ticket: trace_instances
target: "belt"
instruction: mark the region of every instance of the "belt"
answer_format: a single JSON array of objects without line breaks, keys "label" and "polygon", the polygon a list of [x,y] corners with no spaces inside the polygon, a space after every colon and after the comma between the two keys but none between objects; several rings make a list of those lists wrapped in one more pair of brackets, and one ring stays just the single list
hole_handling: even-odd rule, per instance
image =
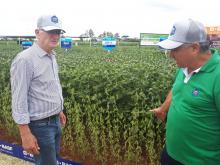
[{"label": "belt", "polygon": [[46,118],[41,119],[32,121],[30,122],[47,122],[57,118],[59,115],[57,114],[50,116]]},{"label": "belt", "polygon": [[56,118],[57,116],[58,118],[58,114],[57,114],[50,116],[46,118],[40,120],[45,120],[49,121]]}]

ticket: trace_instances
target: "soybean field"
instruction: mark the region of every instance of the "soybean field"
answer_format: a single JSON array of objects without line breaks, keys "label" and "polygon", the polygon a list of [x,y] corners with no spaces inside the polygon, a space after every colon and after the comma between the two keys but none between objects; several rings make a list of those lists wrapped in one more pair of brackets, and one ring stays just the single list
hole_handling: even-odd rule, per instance
[{"label": "soybean field", "polygon": [[[67,116],[67,125],[63,128],[62,149],[62,156],[68,156],[74,160],[89,165],[159,165],[160,154],[162,150],[165,140],[165,123],[160,121],[152,114],[148,111],[159,106],[165,99],[173,84],[176,68],[175,62],[165,55],[165,53],[155,47],[121,46],[116,47],[111,53],[105,51],[102,47],[97,45],[92,47],[85,45],[83,46],[73,46],[73,48],[67,51],[60,48],[56,49],[60,80],[63,89],[64,103],[64,111]],[[12,60],[18,52],[22,50],[20,46],[13,42],[0,42],[0,123],[10,136],[19,137],[17,126],[13,121],[11,114],[11,104],[10,77],[9,73]]]}]

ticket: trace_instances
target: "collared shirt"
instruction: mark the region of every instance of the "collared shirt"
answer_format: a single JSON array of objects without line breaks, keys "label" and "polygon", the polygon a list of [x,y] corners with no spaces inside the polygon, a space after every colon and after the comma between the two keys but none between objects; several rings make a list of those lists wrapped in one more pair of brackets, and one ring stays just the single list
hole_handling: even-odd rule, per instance
[{"label": "collared shirt", "polygon": [[13,118],[17,124],[28,124],[30,121],[42,119],[58,113],[63,110],[63,101],[62,90],[59,79],[58,74],[58,67],[55,56],[54,51],[52,54],[48,54],[35,43],[32,47],[23,51],[16,56],[11,65],[10,75],[11,75],[12,102],[12,114]]},{"label": "collared shirt", "polygon": [[188,73],[188,69],[187,68],[183,68],[183,72],[185,76],[184,83],[186,83],[190,80],[191,76],[195,73],[198,73],[201,67],[195,70],[190,73]]}]

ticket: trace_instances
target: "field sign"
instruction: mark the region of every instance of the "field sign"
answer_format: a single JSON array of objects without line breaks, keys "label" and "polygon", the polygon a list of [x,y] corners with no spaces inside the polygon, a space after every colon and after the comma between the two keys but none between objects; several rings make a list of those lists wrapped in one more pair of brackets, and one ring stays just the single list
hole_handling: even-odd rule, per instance
[{"label": "field sign", "polygon": [[28,48],[31,46],[32,46],[33,42],[29,41],[22,41],[22,43],[21,44],[23,49],[27,49]]},{"label": "field sign", "polygon": [[106,36],[108,37],[104,37],[102,40],[102,44],[103,48],[109,51],[113,51],[111,50],[116,47],[116,39],[114,37]]},{"label": "field sign", "polygon": [[72,38],[61,38],[61,48],[68,49],[72,48],[72,41],[73,43]]},{"label": "field sign", "polygon": [[140,33],[140,46],[152,46],[156,45],[159,41],[166,39],[168,36],[168,34],[163,34],[147,33]]}]

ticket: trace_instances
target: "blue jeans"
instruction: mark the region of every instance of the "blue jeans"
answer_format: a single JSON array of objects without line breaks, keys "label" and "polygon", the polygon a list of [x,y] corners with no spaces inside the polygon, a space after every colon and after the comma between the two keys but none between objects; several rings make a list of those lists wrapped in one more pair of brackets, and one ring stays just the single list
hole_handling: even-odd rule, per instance
[{"label": "blue jeans", "polygon": [[29,126],[33,134],[37,139],[38,144],[40,148],[40,154],[38,155],[34,155],[35,163],[37,165],[57,165],[57,159],[59,152],[60,148],[61,132],[61,126],[58,114],[56,117],[49,119],[44,119],[30,122]]}]

